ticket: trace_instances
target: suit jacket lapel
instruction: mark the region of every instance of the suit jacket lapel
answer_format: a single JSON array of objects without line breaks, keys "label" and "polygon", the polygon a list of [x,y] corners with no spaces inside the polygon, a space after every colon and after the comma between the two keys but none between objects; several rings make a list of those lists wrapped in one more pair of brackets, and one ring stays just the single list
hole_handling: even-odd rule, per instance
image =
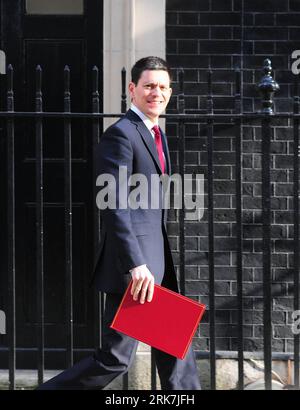
[{"label": "suit jacket lapel", "polygon": [[160,172],[162,172],[158,155],[155,143],[153,137],[148,129],[143,122],[140,117],[131,110],[129,110],[126,115],[136,126],[138,131],[142,138],[146,147],[150,153],[154,161],[158,167],[159,168]]}]

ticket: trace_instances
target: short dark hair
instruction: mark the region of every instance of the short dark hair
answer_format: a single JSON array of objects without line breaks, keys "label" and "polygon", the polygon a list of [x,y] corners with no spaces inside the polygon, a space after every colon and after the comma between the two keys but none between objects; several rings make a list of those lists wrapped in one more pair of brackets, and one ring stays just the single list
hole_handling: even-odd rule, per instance
[{"label": "short dark hair", "polygon": [[131,70],[131,80],[136,86],[141,76],[143,71],[148,70],[160,70],[167,71],[169,75],[170,81],[172,80],[171,71],[169,66],[167,62],[161,58],[159,57],[153,56],[149,56],[141,59],[137,61],[134,65]]}]

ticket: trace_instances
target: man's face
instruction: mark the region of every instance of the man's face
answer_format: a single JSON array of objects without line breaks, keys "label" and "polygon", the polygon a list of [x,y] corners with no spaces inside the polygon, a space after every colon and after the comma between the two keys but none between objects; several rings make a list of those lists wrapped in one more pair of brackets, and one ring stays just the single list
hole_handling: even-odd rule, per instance
[{"label": "man's face", "polygon": [[144,70],[136,86],[132,81],[129,85],[129,90],[132,102],[135,106],[154,122],[158,119],[159,115],[164,111],[169,101],[172,91],[170,87],[170,80],[168,72],[163,70]]}]

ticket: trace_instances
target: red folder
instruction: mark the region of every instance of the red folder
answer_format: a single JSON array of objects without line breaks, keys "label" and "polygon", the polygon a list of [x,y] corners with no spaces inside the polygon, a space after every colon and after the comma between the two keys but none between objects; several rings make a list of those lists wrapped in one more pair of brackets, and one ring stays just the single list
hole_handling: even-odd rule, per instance
[{"label": "red folder", "polygon": [[139,300],[135,301],[130,293],[132,282],[130,282],[111,325],[112,328],[142,342],[176,357],[183,360],[191,342],[196,330],[205,310],[206,306],[159,285],[155,285],[154,293],[152,301],[141,304]]}]

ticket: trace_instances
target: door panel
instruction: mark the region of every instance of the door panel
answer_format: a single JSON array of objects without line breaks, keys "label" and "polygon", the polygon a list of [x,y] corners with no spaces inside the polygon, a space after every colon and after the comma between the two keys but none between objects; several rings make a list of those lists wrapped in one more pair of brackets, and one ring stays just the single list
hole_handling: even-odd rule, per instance
[{"label": "door panel", "polygon": [[[60,112],[64,111],[64,69],[67,64],[70,69],[70,83],[72,87],[71,92],[71,110],[75,112],[85,111],[87,97],[85,91],[86,87],[85,80],[85,76],[86,68],[84,62],[85,51],[84,42],[78,40],[74,41],[70,40],[66,41],[41,40],[35,41],[31,40],[25,43],[25,47],[26,59],[25,63],[26,71],[25,77],[26,103],[26,107],[33,111],[35,110],[35,70],[38,64],[42,67],[43,101],[43,111],[47,111]],[[61,119],[46,119],[44,133],[44,155],[45,159],[64,157],[64,141],[62,132],[63,128]],[[72,131],[72,159],[76,158],[87,159],[87,148],[84,144],[87,142],[83,120],[74,120]],[[33,121],[27,121],[27,129],[25,141],[26,144],[31,143],[30,151],[25,153],[30,157],[34,157],[35,143],[33,136],[35,132],[35,125]],[[55,79],[50,81],[47,79]]]},{"label": "door panel", "polygon": [[[35,111],[35,70],[37,65],[42,66],[43,111],[64,111],[64,66],[68,65],[70,70],[71,110],[75,112],[91,112],[92,68],[96,64],[99,68],[101,85],[102,71],[102,1],[96,0],[84,1],[83,14],[53,14],[53,8],[48,13],[31,15],[26,14],[25,0],[1,1],[2,19],[1,35],[3,48],[7,56],[7,63],[14,66],[15,111]],[[29,118],[16,121],[15,131],[16,189],[16,266],[17,348],[17,367],[32,367],[36,345],[36,293],[36,277],[35,172],[35,122]],[[45,342],[47,349],[54,348],[64,349],[66,341],[64,329],[65,317],[65,293],[64,172],[64,124],[62,119],[47,119],[43,121],[44,157],[44,274],[45,296]],[[73,249],[74,348],[79,349],[93,349],[95,340],[94,329],[95,322],[93,291],[88,287],[93,263],[93,210],[94,206],[93,189],[94,178],[91,125],[87,120],[76,119],[72,124]],[[59,368],[65,365],[64,354],[48,351],[46,355],[46,367]],[[5,301],[6,275],[5,266],[1,264],[0,299]],[[68,1],[61,0],[57,2],[43,0],[44,6],[67,6]],[[7,356],[1,352],[0,357],[0,367],[7,366]],[[6,257],[5,234],[1,238],[2,257]],[[5,107],[5,96],[2,89],[2,106]],[[6,198],[1,198],[2,206],[4,210]],[[26,352],[23,348],[32,348],[33,352]],[[32,7],[39,5],[32,0]]]},{"label": "door panel", "polygon": [[70,15],[79,14],[83,14],[84,10],[84,0],[50,0],[52,1],[46,0],[26,0],[25,4],[26,14],[49,15],[53,14],[56,15],[62,15],[66,14]]}]

